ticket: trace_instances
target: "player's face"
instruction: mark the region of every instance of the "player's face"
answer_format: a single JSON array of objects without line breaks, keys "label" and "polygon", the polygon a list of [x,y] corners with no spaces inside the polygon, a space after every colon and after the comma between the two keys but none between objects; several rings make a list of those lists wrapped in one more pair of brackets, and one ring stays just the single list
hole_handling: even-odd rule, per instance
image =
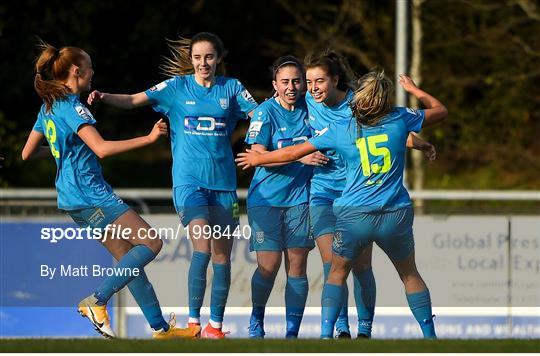
[{"label": "player's face", "polygon": [[281,102],[285,103],[288,105],[294,105],[304,89],[302,74],[299,69],[295,66],[290,65],[280,68],[276,74],[276,80],[273,81],[273,86],[276,91]]},{"label": "player's face", "polygon": [[195,75],[201,79],[206,80],[210,80],[215,76],[216,68],[220,61],[217,52],[214,47],[211,43],[206,41],[196,43],[192,45],[191,61],[195,71]]},{"label": "player's face", "polygon": [[321,67],[315,67],[307,69],[306,74],[307,87],[309,92],[317,103],[322,103],[326,101],[334,96],[337,89],[337,78],[333,78],[329,76],[325,69]]},{"label": "player's face", "polygon": [[84,58],[81,64],[78,68],[78,76],[79,81],[78,85],[82,91],[87,91],[91,89],[92,80],[94,73],[90,56],[86,53],[84,53]]}]

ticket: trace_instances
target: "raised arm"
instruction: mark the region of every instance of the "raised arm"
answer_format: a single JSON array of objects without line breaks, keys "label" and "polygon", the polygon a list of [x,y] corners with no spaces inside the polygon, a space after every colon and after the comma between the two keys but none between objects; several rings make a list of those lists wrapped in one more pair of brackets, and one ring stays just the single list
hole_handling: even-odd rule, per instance
[{"label": "raised arm", "polygon": [[26,160],[30,159],[47,157],[49,154],[49,148],[41,145],[44,139],[44,135],[40,132],[32,130],[29,135],[21,154],[22,160]]},{"label": "raised arm", "polygon": [[317,151],[317,150],[310,142],[304,142],[304,143],[288,147],[265,153],[261,153],[251,149],[247,149],[245,153],[239,153],[236,161],[238,166],[242,167],[243,170],[252,167],[260,166],[273,163],[285,163],[295,161],[307,155]]},{"label": "raised arm", "polygon": [[405,91],[416,97],[426,108],[424,111],[425,115],[424,121],[422,127],[426,127],[437,123],[443,120],[448,116],[448,112],[446,107],[437,99],[426,92],[417,87],[413,80],[408,76],[400,73],[399,80],[399,84],[403,87]]},{"label": "raised arm", "polygon": [[88,97],[87,102],[90,106],[95,102],[103,102],[112,106],[125,109],[130,109],[151,104],[151,102],[145,92],[141,92],[136,94],[116,94],[104,93],[94,90]]},{"label": "raised arm", "polygon": [[90,125],[83,125],[78,131],[79,136],[99,158],[102,158],[146,146],[155,142],[161,135],[167,135],[167,127],[161,118],[160,120],[156,122],[151,131],[148,135],[126,140],[112,141],[104,140],[94,126]]}]

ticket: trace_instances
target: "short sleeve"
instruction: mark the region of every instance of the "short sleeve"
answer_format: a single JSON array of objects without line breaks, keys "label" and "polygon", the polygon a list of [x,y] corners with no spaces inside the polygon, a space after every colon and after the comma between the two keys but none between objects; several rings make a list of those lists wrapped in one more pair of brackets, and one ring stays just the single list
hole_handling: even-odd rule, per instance
[{"label": "short sleeve", "polygon": [[255,112],[251,120],[249,128],[246,137],[245,142],[248,144],[259,144],[269,148],[271,144],[272,133],[271,131],[272,129],[269,118],[269,115],[267,111],[259,107]]},{"label": "short sleeve", "polygon": [[33,127],[33,130],[41,133],[44,134],[44,131],[42,121],[40,117],[39,116],[35,123]]},{"label": "short sleeve", "polygon": [[245,119],[249,116],[247,114],[252,111],[256,108],[258,104],[246,88],[242,85],[240,81],[236,80],[235,87],[235,98],[237,103],[236,112],[236,116],[243,118],[241,119]]},{"label": "short sleeve", "polygon": [[425,111],[420,109],[405,108],[404,115],[403,113],[402,117],[409,131],[417,132],[417,133],[421,131],[422,127],[425,117]]},{"label": "short sleeve", "polygon": [[336,148],[336,144],[338,141],[337,133],[338,135],[338,130],[334,122],[328,126],[321,130],[313,137],[308,140],[311,144],[317,148],[317,150],[328,150]]},{"label": "short sleeve", "polygon": [[94,125],[96,121],[88,108],[81,103],[77,101],[72,108],[72,110],[67,110],[65,120],[66,124],[76,133],[78,132],[79,128],[83,125],[87,124]]},{"label": "short sleeve", "polygon": [[176,96],[177,86],[180,77],[175,77],[166,80],[149,88],[145,93],[152,102],[152,107],[155,111],[163,114],[167,116],[174,102]]}]

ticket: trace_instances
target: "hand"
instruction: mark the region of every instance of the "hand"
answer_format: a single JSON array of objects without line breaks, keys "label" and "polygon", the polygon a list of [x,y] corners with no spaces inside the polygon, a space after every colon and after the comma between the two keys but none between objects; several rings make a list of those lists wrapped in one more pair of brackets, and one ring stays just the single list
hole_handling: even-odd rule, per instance
[{"label": "hand", "polygon": [[162,120],[164,119],[161,119],[156,122],[151,131],[148,135],[147,137],[149,138],[152,143],[156,141],[157,141],[160,136],[167,136],[168,132],[167,131],[167,124]]},{"label": "hand", "polygon": [[433,162],[437,157],[435,146],[428,142],[426,142],[426,143],[422,148],[422,150],[427,159],[431,162]]},{"label": "hand", "polygon": [[406,92],[410,93],[416,89],[418,89],[418,88],[412,79],[408,76],[404,74],[400,74],[399,77],[398,81],[399,83],[403,88]]},{"label": "hand", "polygon": [[319,166],[323,166],[327,164],[329,162],[329,158],[320,152],[316,151],[303,157],[299,160],[302,163],[306,165]]},{"label": "hand", "polygon": [[259,165],[257,157],[261,155],[262,154],[257,151],[253,150],[247,148],[245,153],[239,153],[236,158],[235,161],[240,168],[241,166],[243,171],[251,167],[255,167]]},{"label": "hand", "polygon": [[87,99],[87,101],[88,105],[92,105],[94,102],[98,102],[103,101],[105,94],[96,90],[95,90],[91,92]]}]

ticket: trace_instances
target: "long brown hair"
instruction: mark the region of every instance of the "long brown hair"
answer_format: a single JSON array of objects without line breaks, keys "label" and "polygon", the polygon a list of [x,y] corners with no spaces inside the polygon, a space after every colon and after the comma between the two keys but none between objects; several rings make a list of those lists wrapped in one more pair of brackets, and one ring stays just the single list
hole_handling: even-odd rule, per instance
[{"label": "long brown hair", "polygon": [[385,76],[384,70],[380,69],[376,69],[371,71],[363,76],[358,81],[358,86],[350,103],[351,109],[354,116],[359,125],[368,125],[372,126],[376,124],[385,116],[392,111],[393,107],[392,97],[393,89],[393,82]]},{"label": "long brown hair", "polygon": [[56,100],[62,100],[71,90],[63,83],[68,77],[70,69],[72,65],[81,66],[85,58],[85,52],[81,49],[77,47],[63,47],[59,49],[40,40],[38,46],[41,50],[40,55],[36,58],[35,71],[34,88],[39,96],[45,103],[47,112],[51,111],[53,105]]},{"label": "long brown hair", "polygon": [[160,67],[160,69],[164,75],[171,77],[182,75],[193,74],[194,70],[191,60],[192,48],[195,43],[202,42],[207,42],[211,43],[217,53],[219,59],[221,60],[217,68],[216,73],[220,75],[225,75],[225,66],[222,59],[227,55],[228,52],[225,48],[220,38],[215,34],[208,32],[202,32],[195,35],[190,39],[181,37],[177,40],[167,40],[170,53],[170,57],[164,57],[164,62]]},{"label": "long brown hair", "polygon": [[306,69],[318,67],[323,68],[330,77],[338,77],[338,81],[337,88],[342,91],[353,90],[355,89],[355,84],[356,76],[354,72],[351,68],[346,58],[340,54],[330,49],[327,49],[317,54],[311,53],[306,56],[304,62]]}]

